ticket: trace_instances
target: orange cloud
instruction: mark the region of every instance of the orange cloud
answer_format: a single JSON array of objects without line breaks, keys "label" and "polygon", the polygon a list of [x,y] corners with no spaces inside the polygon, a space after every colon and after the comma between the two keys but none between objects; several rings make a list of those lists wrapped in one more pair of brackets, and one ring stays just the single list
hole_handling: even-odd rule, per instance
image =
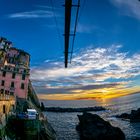
[{"label": "orange cloud", "polygon": [[62,93],[56,94],[38,94],[38,96],[40,99],[55,100],[85,100],[85,99],[89,100],[93,99],[97,100],[102,99],[106,99],[115,98],[123,96],[132,94],[140,92],[140,87],[127,88],[123,88],[119,87],[121,88],[110,88],[96,89],[84,91],[80,90],[77,90],[71,94],[60,94]]}]

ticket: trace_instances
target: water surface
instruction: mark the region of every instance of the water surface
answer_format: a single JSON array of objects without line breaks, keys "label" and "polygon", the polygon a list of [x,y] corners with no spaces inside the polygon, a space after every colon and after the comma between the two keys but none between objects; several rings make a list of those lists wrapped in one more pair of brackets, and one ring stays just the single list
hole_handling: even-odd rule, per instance
[{"label": "water surface", "polygon": [[[140,139],[140,123],[130,123],[129,121],[125,121],[121,119],[115,118],[114,115],[120,114],[125,112],[130,113],[130,112],[132,109],[136,109],[140,107],[140,94],[132,94],[134,95],[125,96],[118,98],[106,100],[97,100],[99,101],[91,100],[86,100],[66,101],[43,101],[45,105],[45,106],[50,107],[50,106],[59,107],[71,107],[73,108],[84,107],[103,106],[107,108],[109,110],[97,112],[93,112],[91,113],[95,113],[101,116],[106,120],[107,120],[113,125],[121,128],[125,134],[127,139],[130,140],[132,140],[136,138],[136,137]],[[58,140],[79,140],[79,137],[77,132],[75,129],[75,128],[78,123],[78,121],[77,114],[81,114],[83,113],[59,113],[49,112],[45,112],[49,121],[52,125],[56,132],[58,137]]]}]

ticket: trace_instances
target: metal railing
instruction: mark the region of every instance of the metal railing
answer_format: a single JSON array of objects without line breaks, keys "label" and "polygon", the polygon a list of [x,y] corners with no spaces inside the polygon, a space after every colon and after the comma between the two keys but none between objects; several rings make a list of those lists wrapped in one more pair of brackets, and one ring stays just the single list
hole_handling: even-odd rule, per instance
[{"label": "metal railing", "polygon": [[0,101],[3,101],[1,100],[5,101],[14,100],[15,99],[14,95],[5,95],[7,94],[3,95],[5,94],[0,94]]}]

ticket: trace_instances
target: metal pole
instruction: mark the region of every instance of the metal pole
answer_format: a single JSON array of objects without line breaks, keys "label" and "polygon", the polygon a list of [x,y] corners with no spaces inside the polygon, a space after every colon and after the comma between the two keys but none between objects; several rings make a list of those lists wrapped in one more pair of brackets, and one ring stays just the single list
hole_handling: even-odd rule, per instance
[{"label": "metal pole", "polygon": [[68,64],[68,60],[69,46],[69,41],[70,29],[71,15],[72,0],[65,0],[65,53],[64,51],[65,55],[65,67],[66,69]]}]

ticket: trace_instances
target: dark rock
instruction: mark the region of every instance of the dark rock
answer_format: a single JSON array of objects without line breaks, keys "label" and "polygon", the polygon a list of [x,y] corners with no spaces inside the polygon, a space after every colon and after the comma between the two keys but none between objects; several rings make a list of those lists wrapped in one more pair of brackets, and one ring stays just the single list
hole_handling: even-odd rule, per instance
[{"label": "dark rock", "polygon": [[39,108],[40,108],[40,103],[36,93],[32,85],[31,81],[29,81],[28,92],[28,100],[30,100],[30,102],[31,102],[36,106]]},{"label": "dark rock", "polygon": [[122,132],[120,128],[116,127],[114,127],[108,122],[102,119],[102,118],[95,114],[87,113],[83,113],[83,115],[78,115],[79,121],[80,121],[76,128],[80,135],[81,140],[125,140],[125,136],[123,132]]},{"label": "dark rock", "polygon": [[40,139],[41,140],[56,140],[56,133],[49,122],[48,123],[47,118],[43,118],[45,119],[42,119],[41,124]]},{"label": "dark rock", "polygon": [[130,119],[130,114],[126,113],[124,113],[120,115],[116,115],[117,118]]},{"label": "dark rock", "polygon": [[42,101],[41,104],[41,110],[44,111],[45,111],[45,107]]},{"label": "dark rock", "polygon": [[132,110],[130,116],[130,122],[140,122],[140,108],[136,110]]},{"label": "dark rock", "polygon": [[126,113],[120,114],[122,115],[117,115],[116,117],[118,118],[129,119],[131,123],[132,122],[140,122],[140,108],[136,110],[132,110],[130,114]]},{"label": "dark rock", "polygon": [[106,110],[104,107],[100,106],[94,106],[96,107],[92,107],[80,108],[68,108],[54,107],[47,107],[46,106],[45,111],[56,112],[81,112],[94,111],[102,111]]}]

